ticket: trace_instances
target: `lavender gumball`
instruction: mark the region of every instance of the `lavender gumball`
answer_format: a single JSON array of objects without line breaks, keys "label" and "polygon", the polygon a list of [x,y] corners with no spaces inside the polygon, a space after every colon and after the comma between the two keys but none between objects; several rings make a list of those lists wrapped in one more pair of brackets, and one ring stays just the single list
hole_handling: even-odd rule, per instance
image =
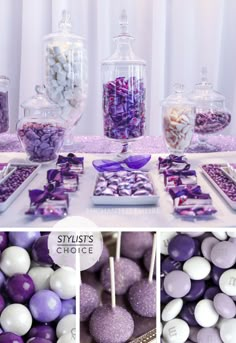
[{"label": "lavender gumball", "polygon": [[83,322],[87,320],[92,313],[99,305],[99,297],[97,292],[94,288],[87,284],[83,283],[80,287],[80,321]]},{"label": "lavender gumball", "polygon": [[[142,275],[140,267],[133,261],[126,258],[121,258],[118,260],[114,261],[115,275],[115,285],[116,293],[117,295],[121,295],[125,294],[132,285],[136,282],[140,280]],[[109,263],[107,263],[103,268],[101,272],[101,282],[105,290],[111,292],[111,288],[110,271]]]},{"label": "lavender gumball", "polygon": [[27,336],[29,339],[35,337],[40,338],[54,342],[56,341],[56,334],[55,330],[52,326],[46,325],[39,325],[32,327]]},{"label": "lavender gumball", "polygon": [[115,343],[123,343],[127,342],[132,335],[134,330],[134,323],[132,318],[130,314],[126,310],[121,307],[117,306],[114,308],[111,307],[111,305],[105,305],[97,308],[93,313],[89,324],[90,332],[94,339],[98,343]]},{"label": "lavender gumball", "polygon": [[54,343],[50,340],[38,337],[32,337],[34,338],[30,338],[29,341],[28,339],[26,343]]},{"label": "lavender gumball", "polygon": [[135,283],[130,289],[128,295],[129,302],[133,310],[138,314],[144,317],[155,317],[156,315],[156,281],[154,280],[150,283],[148,279],[144,279],[140,281]]},{"label": "lavender gumball", "polygon": [[35,291],[35,287],[32,278],[27,274],[15,274],[14,276],[10,277],[7,281],[6,286],[6,290],[8,295],[14,303],[24,303],[28,301],[34,293]]},{"label": "lavender gumball", "polygon": [[53,260],[52,259],[49,255],[48,242],[48,235],[44,235],[40,237],[34,242],[34,243],[32,247],[32,257],[34,261],[40,264],[47,265],[51,265],[53,264]]},{"label": "lavender gumball", "polygon": [[7,246],[8,242],[8,238],[6,233],[4,232],[0,232],[0,252],[4,250]]},{"label": "lavender gumball", "polygon": [[142,258],[144,254],[147,249],[152,247],[153,237],[151,233],[149,232],[123,232],[121,238],[121,255],[132,259],[137,259]]},{"label": "lavender gumball", "polygon": [[[144,261],[143,259],[144,265],[145,267],[148,272],[149,272],[151,261],[152,252],[152,248],[151,248],[147,250],[144,255]],[[155,277],[156,273],[156,261],[155,259],[154,272],[153,274]]]},{"label": "lavender gumball", "polygon": [[109,252],[105,244],[104,243],[102,253],[99,259],[93,266],[88,269],[87,270],[87,271],[92,272],[98,272],[108,260],[109,258]]},{"label": "lavender gumball", "polygon": [[6,332],[8,333],[1,333],[0,336],[0,343],[24,343],[23,339],[19,336],[14,334],[15,333],[10,333]]},{"label": "lavender gumball", "polygon": [[9,232],[9,235],[8,235],[11,245],[18,246],[26,249],[30,249],[35,241],[36,240],[41,236],[40,232],[29,231],[27,232]]},{"label": "lavender gumball", "polygon": [[62,300],[62,308],[59,318],[58,318],[59,320],[66,316],[70,314],[75,314],[76,308],[76,303],[75,299],[70,299],[66,300]]},{"label": "lavender gumball", "polygon": [[61,301],[57,294],[49,290],[43,290],[35,293],[32,297],[29,304],[29,307],[32,315],[35,320],[45,323],[54,321],[58,318],[61,312]]}]

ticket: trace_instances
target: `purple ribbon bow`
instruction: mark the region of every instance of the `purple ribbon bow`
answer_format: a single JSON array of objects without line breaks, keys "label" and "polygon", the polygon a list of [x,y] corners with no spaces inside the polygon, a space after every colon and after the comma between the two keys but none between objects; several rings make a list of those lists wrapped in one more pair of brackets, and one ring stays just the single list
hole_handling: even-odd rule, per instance
[{"label": "purple ribbon bow", "polygon": [[166,158],[159,157],[158,159],[159,163],[159,169],[161,165],[162,164],[167,165],[171,165],[173,163],[186,163],[185,157],[183,156],[177,156],[172,154],[170,155]]},{"label": "purple ribbon bow", "polygon": [[188,187],[183,189],[179,189],[178,187],[174,188],[172,188],[169,190],[169,194],[170,194],[173,200],[182,196],[187,196],[187,197],[192,199],[196,198],[201,199],[207,199],[211,196],[210,195],[206,193],[202,193],[201,187],[198,185],[195,187],[191,187],[193,188]]},{"label": "purple ribbon bow", "polygon": [[48,183],[55,182],[57,186],[63,184],[63,178],[64,176],[68,177],[72,177],[77,179],[78,181],[78,176],[76,172],[71,171],[69,165],[66,164],[65,167],[62,167],[61,170],[56,169],[52,169],[48,170],[47,175],[47,177]]},{"label": "purple ribbon bow", "polygon": [[127,158],[121,161],[105,160],[94,160],[92,163],[95,169],[99,172],[104,172],[106,171],[115,172],[130,169],[139,169],[141,168],[149,162],[151,158],[151,155],[137,155],[133,156],[130,156]]},{"label": "purple ribbon bow", "polygon": [[83,164],[84,158],[85,157],[78,157],[72,153],[69,153],[66,157],[61,155],[58,156],[57,164],[63,164],[67,163],[77,165],[79,164]]},{"label": "purple ribbon bow", "polygon": [[64,190],[60,189],[60,190],[56,188],[53,184],[48,184],[50,185],[44,186],[44,190],[34,189],[36,190],[30,190],[29,193],[31,204],[38,205],[44,202],[49,199],[52,200],[64,200],[67,202],[67,206],[69,201],[68,195],[64,193]]},{"label": "purple ribbon bow", "polygon": [[189,176],[196,175],[196,171],[194,170],[189,170],[190,168],[190,164],[188,164],[181,170],[165,170],[164,172],[164,176],[165,178],[169,176]]}]

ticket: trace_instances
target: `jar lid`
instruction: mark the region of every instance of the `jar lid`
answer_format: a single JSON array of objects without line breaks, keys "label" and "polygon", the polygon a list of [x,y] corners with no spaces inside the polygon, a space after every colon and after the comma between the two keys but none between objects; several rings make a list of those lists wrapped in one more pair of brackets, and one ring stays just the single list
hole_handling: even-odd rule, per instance
[{"label": "jar lid", "polygon": [[47,40],[52,38],[56,39],[65,38],[72,40],[80,41],[84,41],[85,39],[82,37],[72,32],[72,24],[71,15],[69,11],[63,10],[62,13],[61,18],[58,24],[58,31],[53,33],[47,34],[49,35],[44,36],[43,40]]},{"label": "jar lid", "polygon": [[48,96],[46,94],[46,87],[37,85],[35,88],[36,93],[37,94],[27,100],[21,104],[22,108],[26,109],[41,110],[55,112],[55,111],[60,112],[61,112],[61,110],[60,106],[49,100]]},{"label": "jar lid", "polygon": [[208,80],[208,71],[206,67],[202,67],[201,72],[201,81],[195,85],[195,87],[193,91],[189,94],[189,98],[193,101],[201,101],[208,102],[206,101],[217,102],[223,102],[225,101],[225,97],[219,92],[214,90],[213,87],[212,82],[211,84]]},{"label": "jar lid", "polygon": [[165,106],[166,105],[187,105],[193,107],[194,107],[194,103],[191,101],[189,99],[184,91],[184,85],[179,83],[176,83],[174,86],[174,93],[173,93],[163,100],[161,104]]},{"label": "jar lid", "polygon": [[116,49],[113,55],[106,59],[102,62],[103,65],[110,64],[131,64],[146,65],[146,61],[136,56],[133,50],[131,45],[134,40],[134,37],[129,34],[128,31],[128,18],[127,14],[125,10],[122,10],[119,23],[120,25],[120,31],[119,35],[113,38],[116,43]]},{"label": "jar lid", "polygon": [[1,75],[0,76],[0,86],[4,86],[8,87],[9,83],[10,83],[10,79],[8,77]]}]

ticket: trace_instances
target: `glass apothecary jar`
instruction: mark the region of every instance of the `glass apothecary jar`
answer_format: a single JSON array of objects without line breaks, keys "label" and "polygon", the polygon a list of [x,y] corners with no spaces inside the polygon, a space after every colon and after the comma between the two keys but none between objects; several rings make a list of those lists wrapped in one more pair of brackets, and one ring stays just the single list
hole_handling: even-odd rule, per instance
[{"label": "glass apothecary jar", "polygon": [[201,79],[200,83],[196,84],[194,90],[189,95],[189,99],[195,103],[196,109],[195,134],[196,132],[198,135],[198,141],[191,146],[191,150],[195,151],[206,152],[211,152],[216,151],[219,149],[208,142],[208,135],[217,133],[221,131],[229,125],[231,121],[231,115],[225,105],[225,98],[222,94],[218,92],[213,89],[213,85],[208,81],[207,70],[204,66],[201,71]]},{"label": "glass apothecary jar", "polygon": [[43,163],[44,162],[49,162],[55,160],[59,151],[63,144],[65,129],[65,121],[60,117],[61,113],[61,108],[57,105],[49,100],[47,96],[45,87],[36,86],[36,95],[26,101],[21,105],[24,110],[24,117],[18,121],[17,128],[17,135],[26,153],[31,161]]},{"label": "glass apothecary jar", "polygon": [[184,92],[184,86],[180,84],[176,84],[174,87],[174,93],[167,97],[161,104],[162,108],[163,124],[163,133],[166,144],[169,152],[177,155],[179,154],[183,154],[190,145],[193,136],[195,121],[195,107],[194,103],[189,100]]},{"label": "glass apothecary jar", "polygon": [[9,102],[8,98],[9,88],[9,79],[5,76],[0,76],[0,133],[4,133],[8,131],[9,127]]},{"label": "glass apothecary jar", "polygon": [[44,39],[44,83],[46,87],[49,98],[61,107],[63,116],[67,123],[67,127],[71,129],[78,123],[83,113],[85,108],[88,90],[88,72],[87,51],[85,39],[73,33],[72,28],[71,16],[67,11],[63,11],[61,20],[59,23],[59,31],[45,36]]},{"label": "glass apothecary jar", "polygon": [[128,22],[126,13],[123,9],[120,19],[120,25],[121,31],[119,35],[113,38],[116,44],[116,50],[112,56],[102,62],[103,94],[103,107],[104,135],[109,138],[118,141],[123,144],[121,156],[129,154],[128,147],[128,143],[144,136],[145,131],[146,113],[146,62],[135,55],[132,48],[133,37],[128,34]]}]

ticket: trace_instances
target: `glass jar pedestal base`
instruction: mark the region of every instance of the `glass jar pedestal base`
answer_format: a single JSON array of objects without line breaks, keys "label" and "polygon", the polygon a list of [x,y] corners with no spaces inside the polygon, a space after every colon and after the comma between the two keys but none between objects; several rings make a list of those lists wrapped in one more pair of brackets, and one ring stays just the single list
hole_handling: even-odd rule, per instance
[{"label": "glass jar pedestal base", "polygon": [[192,143],[188,149],[188,152],[198,152],[202,153],[209,152],[216,152],[220,151],[220,148],[214,145],[209,143],[208,140],[209,135],[202,135],[198,134],[197,138],[197,142]]}]

